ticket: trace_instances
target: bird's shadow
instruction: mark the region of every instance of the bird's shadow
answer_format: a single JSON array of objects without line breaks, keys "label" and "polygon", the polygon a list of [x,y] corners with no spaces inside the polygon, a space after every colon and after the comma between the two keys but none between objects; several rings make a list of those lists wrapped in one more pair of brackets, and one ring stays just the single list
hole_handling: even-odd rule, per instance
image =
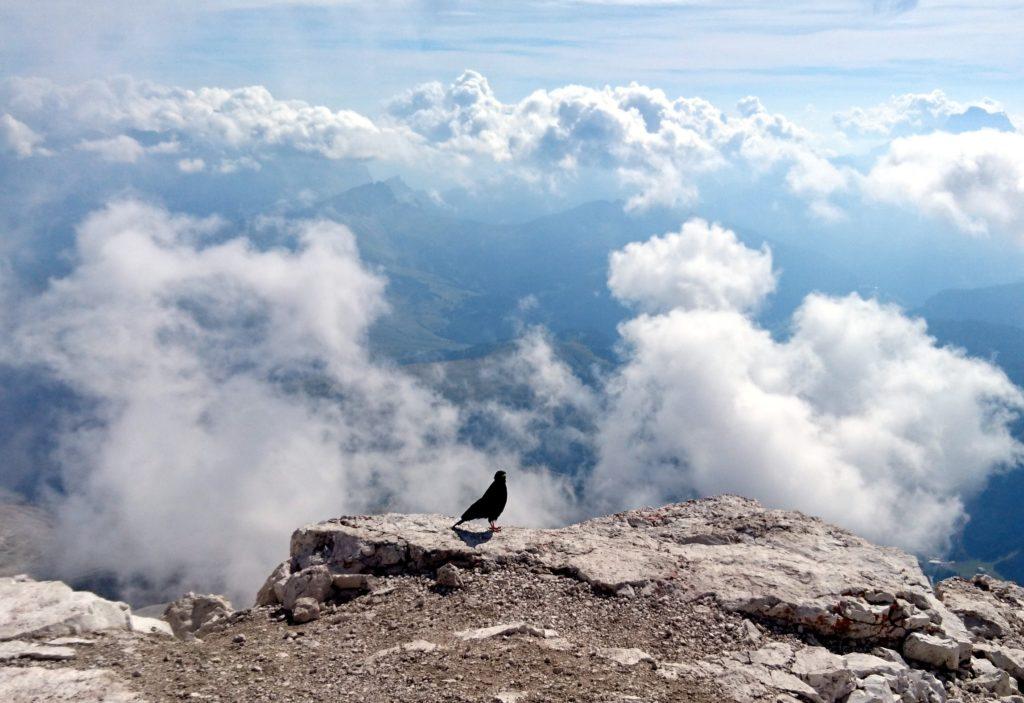
[{"label": "bird's shadow", "polygon": [[482,532],[475,532],[469,531],[459,528],[451,528],[457,537],[468,546],[475,547],[492,539],[494,533],[490,531]]}]

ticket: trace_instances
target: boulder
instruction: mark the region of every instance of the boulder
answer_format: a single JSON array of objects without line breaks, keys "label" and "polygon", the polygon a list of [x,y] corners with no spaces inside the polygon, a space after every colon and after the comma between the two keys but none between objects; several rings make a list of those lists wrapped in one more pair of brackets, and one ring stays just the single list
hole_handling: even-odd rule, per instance
[{"label": "boulder", "polygon": [[4,606],[0,611],[0,641],[18,638],[54,637],[73,636],[104,630],[130,630],[130,610],[127,604],[107,600],[89,592],[75,591],[60,581],[35,581],[24,576],[0,578],[0,601]]},{"label": "boulder", "polygon": [[168,636],[174,636],[173,630],[168,622],[159,618],[147,617],[130,613],[130,623],[132,631],[147,634],[154,634]]},{"label": "boulder", "polygon": [[355,591],[370,592],[377,588],[378,584],[378,580],[374,576],[367,574],[353,574],[346,573],[333,575],[332,580],[333,586],[340,591]]},{"label": "boulder", "polygon": [[967,682],[967,688],[971,690],[989,692],[1001,696],[1007,696],[1019,693],[1018,683],[1004,670],[996,666],[987,659],[974,659],[971,663],[971,668],[974,675],[973,679]]},{"label": "boulder", "polygon": [[293,622],[297,624],[304,624],[319,619],[321,612],[319,602],[311,597],[299,597],[294,604],[291,613]]},{"label": "boulder", "polygon": [[1024,681],[1024,650],[1006,647],[987,646],[977,648],[980,653],[989,661],[997,667],[1005,671],[1015,678],[1019,681]]},{"label": "boulder", "polygon": [[906,638],[903,644],[903,654],[906,659],[923,663],[935,667],[955,671],[970,658],[971,650],[971,645],[948,638],[918,633],[913,633]]},{"label": "boulder", "polygon": [[323,602],[330,592],[333,584],[332,574],[325,565],[316,565],[292,574],[285,582],[281,599],[282,606],[288,610],[292,610],[298,598],[311,598],[318,602]]},{"label": "boulder", "polygon": [[810,686],[827,702],[835,701],[852,692],[856,687],[855,678],[842,658],[823,647],[807,647],[796,652],[791,669],[792,673]]},{"label": "boulder", "polygon": [[229,601],[222,596],[211,594],[197,594],[191,592],[167,605],[164,616],[174,635],[181,639],[199,638],[226,625],[228,617],[234,612]]},{"label": "boulder", "polygon": [[255,604],[257,606],[271,606],[280,604],[279,592],[283,593],[284,584],[290,575],[290,565],[289,561],[284,561],[275,568],[267,578],[257,593]]}]

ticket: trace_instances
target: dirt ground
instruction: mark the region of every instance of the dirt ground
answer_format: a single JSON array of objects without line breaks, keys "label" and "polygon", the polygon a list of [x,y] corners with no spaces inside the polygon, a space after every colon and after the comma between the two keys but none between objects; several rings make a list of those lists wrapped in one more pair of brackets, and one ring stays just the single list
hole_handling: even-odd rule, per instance
[{"label": "dirt ground", "polygon": [[[302,625],[289,624],[282,613],[264,607],[236,613],[229,626],[198,641],[185,642],[163,637],[123,634],[98,636],[91,646],[79,646],[76,660],[54,666],[114,669],[148,701],[196,700],[253,702],[502,701],[563,701],[616,703],[620,701],[719,703],[724,698],[711,681],[670,680],[658,674],[650,661],[627,667],[601,656],[601,648],[640,648],[661,662],[690,662],[717,653],[749,647],[750,624],[704,600],[687,601],[675,593],[649,593],[630,598],[601,596],[572,578],[533,573],[520,567],[502,567],[486,572],[464,572],[465,587],[452,590],[438,588],[430,578],[405,576],[384,578],[378,592],[328,606],[319,620]],[[517,621],[558,631],[557,638],[516,634],[464,642],[453,633]],[[384,651],[417,640],[438,645],[433,651]]]}]

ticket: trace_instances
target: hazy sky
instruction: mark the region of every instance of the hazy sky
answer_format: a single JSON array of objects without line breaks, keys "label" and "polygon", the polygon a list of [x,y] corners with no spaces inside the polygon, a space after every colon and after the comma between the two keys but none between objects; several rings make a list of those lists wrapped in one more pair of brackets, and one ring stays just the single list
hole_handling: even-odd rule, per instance
[{"label": "hazy sky", "polygon": [[536,89],[578,83],[595,87],[636,82],[659,86],[674,95],[699,96],[730,105],[746,94],[756,94],[770,107],[812,126],[843,107],[880,102],[893,94],[940,88],[959,100],[985,95],[1002,102],[1011,113],[1023,112],[1024,42],[1020,41],[1024,2],[957,2],[898,0],[845,0],[760,2],[662,1],[407,2],[224,0],[186,4],[145,0],[96,0],[85,3],[57,0],[7,1],[0,6],[0,62],[5,73],[49,77],[62,81],[125,73],[185,87],[265,84],[276,96],[375,113],[381,101],[413,84],[429,80],[450,80],[467,68],[486,74],[502,100],[517,100]]},{"label": "hazy sky", "polygon": [[[627,507],[731,491],[822,516],[871,537],[926,554],[940,553],[968,519],[966,504],[990,478],[1024,460],[1024,446],[1012,433],[1024,394],[995,363],[942,344],[912,310],[940,290],[1019,282],[1024,276],[1024,4],[888,0],[629,2],[293,2],[214,0],[208,2],[0,0],[0,383],[0,416],[18,421],[0,424],[0,487],[38,489],[40,465],[50,469],[61,539],[60,576],[73,579],[105,570],[122,579],[125,597],[164,599],[186,590],[227,590],[246,599],[287,548],[287,534],[299,524],[343,512],[386,510],[457,512],[497,466],[509,468],[511,522],[549,525]],[[481,378],[512,383],[464,400],[382,358],[370,335],[378,321],[395,322],[407,344],[483,319],[513,320],[531,306],[562,314],[544,295],[564,288],[582,310],[602,297],[627,317],[606,322],[620,343],[616,367],[587,385],[559,358],[549,330],[516,326],[507,355],[479,358]],[[504,293],[486,272],[508,267],[494,231],[554,212],[537,234],[607,250],[595,290],[569,270],[533,277],[532,261],[517,264],[529,290]],[[396,173],[419,192],[395,186],[393,208],[380,186],[346,190]],[[785,295],[785,320],[767,322],[759,313]],[[642,232],[612,231],[663,216],[675,221]],[[547,258],[546,239],[529,250]]]}]

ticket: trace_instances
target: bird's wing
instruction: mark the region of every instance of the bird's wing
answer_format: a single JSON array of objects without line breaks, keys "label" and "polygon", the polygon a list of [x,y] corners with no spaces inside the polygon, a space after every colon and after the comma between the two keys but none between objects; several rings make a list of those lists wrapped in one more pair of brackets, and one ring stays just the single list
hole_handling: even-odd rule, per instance
[{"label": "bird's wing", "polygon": [[476,501],[462,514],[461,519],[464,520],[471,520],[486,517],[485,511],[487,500],[487,495],[485,492],[485,495]]}]

